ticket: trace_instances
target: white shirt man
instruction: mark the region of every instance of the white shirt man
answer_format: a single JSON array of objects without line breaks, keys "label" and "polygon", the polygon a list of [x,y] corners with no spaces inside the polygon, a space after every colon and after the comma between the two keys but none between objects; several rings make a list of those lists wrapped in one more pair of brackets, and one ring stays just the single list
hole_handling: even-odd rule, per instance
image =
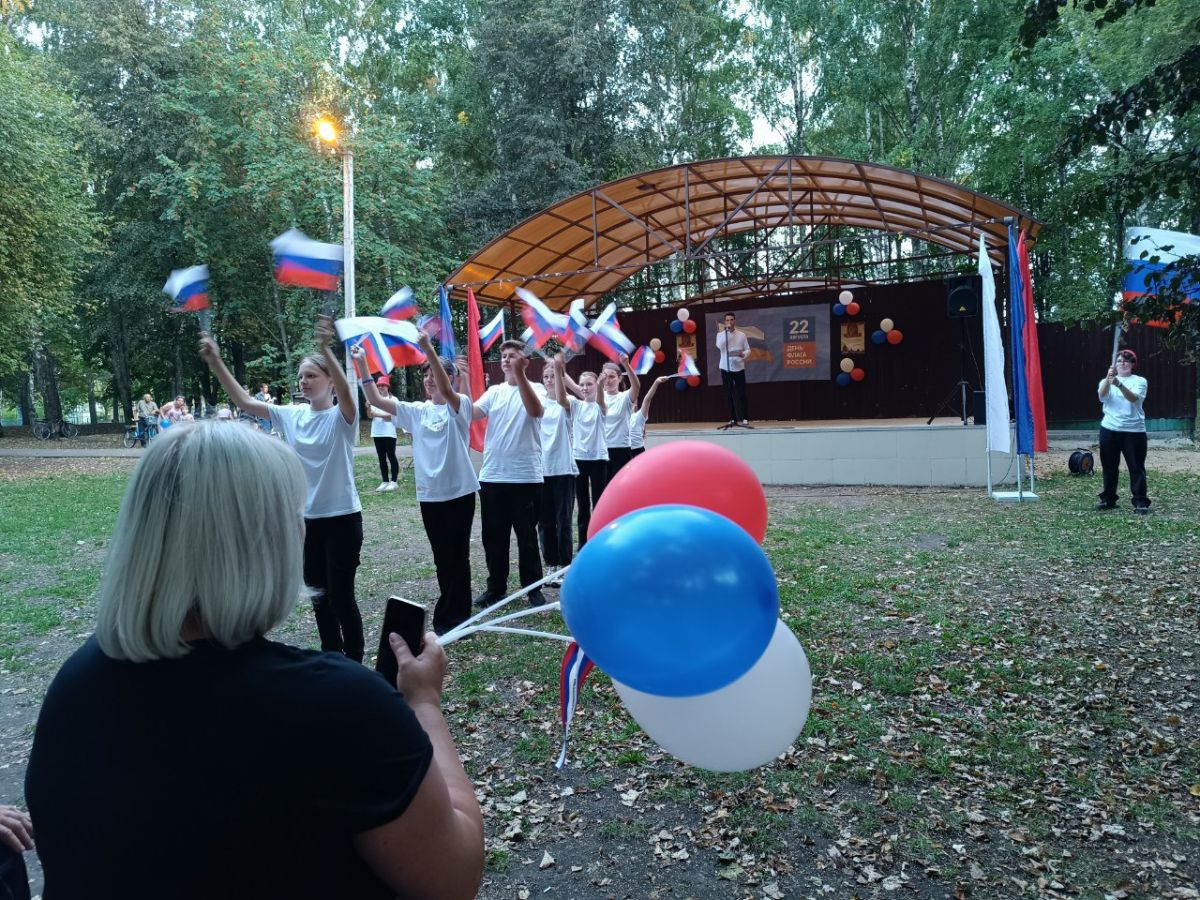
[{"label": "white shirt man", "polygon": [[745,361],[750,349],[748,339],[744,333],[737,330],[735,313],[727,313],[724,317],[724,325],[716,337],[716,347],[720,354],[719,365],[730,408],[730,416],[729,425],[739,424],[748,426],[748,415],[745,385]]}]

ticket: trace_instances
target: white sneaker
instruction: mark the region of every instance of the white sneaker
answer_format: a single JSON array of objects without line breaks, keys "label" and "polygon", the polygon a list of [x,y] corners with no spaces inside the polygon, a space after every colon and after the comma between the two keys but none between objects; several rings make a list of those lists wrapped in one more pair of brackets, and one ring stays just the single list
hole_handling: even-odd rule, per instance
[{"label": "white sneaker", "polygon": [[398,483],[393,481],[388,483],[386,490],[390,492],[398,490]]},{"label": "white sneaker", "polygon": [[389,482],[384,481],[375,489],[375,493],[380,493],[385,492],[389,490]]}]

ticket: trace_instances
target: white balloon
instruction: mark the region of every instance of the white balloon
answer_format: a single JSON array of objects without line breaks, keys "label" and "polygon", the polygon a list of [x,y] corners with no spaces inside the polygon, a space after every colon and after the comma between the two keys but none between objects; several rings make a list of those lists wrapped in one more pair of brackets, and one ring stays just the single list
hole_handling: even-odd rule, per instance
[{"label": "white balloon", "polygon": [[687,321],[690,317],[690,313],[688,309],[684,308],[680,308],[677,312],[677,317],[679,321]]},{"label": "white balloon", "polygon": [[662,343],[659,338],[654,338],[649,341],[649,345],[651,349],[657,352],[661,349]]},{"label": "white balloon", "polygon": [[849,373],[854,369],[854,360],[849,357],[844,357],[840,362],[840,368],[842,372]]},{"label": "white balloon", "polygon": [[840,292],[838,300],[841,304],[845,305],[853,302],[854,297],[851,291],[847,290],[844,290]]},{"label": "white balloon", "polygon": [[886,333],[892,331],[894,327],[893,319],[885,318],[880,321],[880,329]]},{"label": "white balloon", "polygon": [[681,761],[696,767],[721,772],[745,771],[770,763],[793,743],[804,727],[811,701],[812,676],[804,650],[791,630],[779,619],[771,641],[763,655],[748,672],[726,687],[707,694],[688,697],[669,697],[647,694],[613,680],[614,686],[629,712],[653,740]]}]

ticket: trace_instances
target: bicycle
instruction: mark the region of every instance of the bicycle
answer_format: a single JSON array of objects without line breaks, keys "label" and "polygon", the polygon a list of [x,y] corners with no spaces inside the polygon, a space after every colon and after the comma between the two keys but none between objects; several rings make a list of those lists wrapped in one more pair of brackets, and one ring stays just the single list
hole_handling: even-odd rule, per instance
[{"label": "bicycle", "polygon": [[56,435],[66,438],[73,438],[78,436],[78,428],[75,424],[65,420],[53,422],[49,422],[45,420],[37,420],[31,426],[31,433],[40,440],[47,440]]},{"label": "bicycle", "polygon": [[[126,425],[122,438],[122,443],[125,449],[131,449],[142,442],[142,432],[138,422],[133,422]],[[152,423],[146,426],[145,435],[146,444],[150,443],[158,433],[158,425]]]}]

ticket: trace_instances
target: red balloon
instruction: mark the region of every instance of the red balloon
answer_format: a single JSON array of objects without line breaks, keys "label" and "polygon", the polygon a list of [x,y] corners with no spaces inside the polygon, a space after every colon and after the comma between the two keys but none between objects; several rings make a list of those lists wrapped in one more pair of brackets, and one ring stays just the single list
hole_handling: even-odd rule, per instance
[{"label": "red balloon", "polygon": [[694,320],[688,319],[683,322],[683,331],[690,334],[695,332],[697,327]]},{"label": "red balloon", "polygon": [[664,351],[659,350],[654,352],[654,361],[656,364],[660,364],[664,362],[666,357]]},{"label": "red balloon", "polygon": [[699,387],[701,383],[701,379],[700,376],[688,376],[686,380],[689,387]]},{"label": "red balloon", "polygon": [[767,504],[759,479],[747,463],[730,450],[700,441],[684,440],[670,442],[651,449],[626,464],[606,487],[593,511],[588,533],[590,539],[607,524],[634,510],[665,504],[683,504],[709,509],[734,521],[759,543],[764,539],[767,525]]},{"label": "red balloon", "polygon": [[897,345],[901,343],[903,339],[903,334],[897,329],[894,328],[887,333],[887,342],[893,345]]},{"label": "red balloon", "polygon": [[851,379],[856,382],[860,382],[864,380],[865,376],[865,370],[860,367],[855,367],[850,373]]},{"label": "red balloon", "polygon": [[860,304],[856,302],[852,302],[846,305],[846,311],[849,316],[857,316],[861,310]]}]

